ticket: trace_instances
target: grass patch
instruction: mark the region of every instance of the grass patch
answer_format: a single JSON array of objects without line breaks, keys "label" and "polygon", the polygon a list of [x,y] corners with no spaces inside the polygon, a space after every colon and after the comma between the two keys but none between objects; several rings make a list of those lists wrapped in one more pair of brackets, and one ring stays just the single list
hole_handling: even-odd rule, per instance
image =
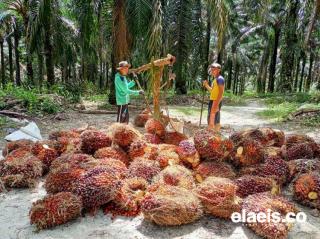
[{"label": "grass patch", "polygon": [[257,113],[257,115],[258,115],[265,118],[280,121],[285,120],[289,115],[290,114],[298,109],[299,105],[299,104],[296,103],[285,102],[278,104],[268,105],[268,109],[262,111]]}]

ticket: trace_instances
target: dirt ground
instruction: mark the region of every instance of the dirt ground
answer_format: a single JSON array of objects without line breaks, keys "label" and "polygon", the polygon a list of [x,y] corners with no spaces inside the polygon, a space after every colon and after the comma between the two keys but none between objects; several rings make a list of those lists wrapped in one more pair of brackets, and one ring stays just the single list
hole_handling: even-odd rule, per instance
[{"label": "dirt ground", "polygon": [[[207,216],[192,224],[178,227],[160,227],[148,222],[144,221],[142,217],[130,218],[119,217],[114,220],[109,216],[104,216],[101,210],[95,217],[87,215],[74,221],[55,228],[39,232],[35,232],[35,227],[30,225],[28,215],[32,202],[43,197],[46,193],[43,187],[43,180],[36,188],[31,190],[27,189],[13,190],[5,194],[0,194],[0,239],[89,239],[98,238],[115,239],[119,238],[124,239],[151,239],[155,238],[168,239],[178,238],[189,239],[193,238],[202,239],[222,238],[237,239],[250,239],[259,238],[251,231],[241,224],[236,224],[229,221],[222,220]],[[303,127],[288,123],[277,123],[262,119],[256,116],[256,112],[263,110],[265,107],[258,102],[253,101],[244,106],[224,106],[222,110],[222,118],[223,134],[228,135],[237,130],[250,127],[269,126],[283,130],[287,133],[304,133],[310,135],[320,142],[320,129],[315,129]],[[41,131],[43,138],[47,138],[48,134],[54,130],[75,128],[83,126],[87,124],[99,127],[103,125],[108,125],[115,121],[116,115],[94,115],[82,114],[73,111],[69,111],[62,114],[54,119],[49,118],[36,121]],[[302,211],[306,212],[308,219],[306,223],[296,223],[289,235],[290,239],[320,239],[320,221],[319,212],[299,206]],[[188,122],[186,131],[189,135],[197,128],[200,114],[199,107],[195,106],[170,106],[169,108],[171,117],[175,117]],[[130,110],[132,120],[138,110]],[[5,144],[4,140],[0,140],[1,148]],[[206,112],[203,116],[203,122],[206,122]],[[292,197],[287,192],[286,197]],[[62,121],[57,119],[62,117]]]}]

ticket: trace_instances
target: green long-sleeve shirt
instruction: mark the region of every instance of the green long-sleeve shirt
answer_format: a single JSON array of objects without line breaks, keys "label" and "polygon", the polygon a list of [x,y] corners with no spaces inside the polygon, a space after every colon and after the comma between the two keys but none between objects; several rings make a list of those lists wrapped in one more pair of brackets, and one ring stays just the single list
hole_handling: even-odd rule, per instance
[{"label": "green long-sleeve shirt", "polygon": [[130,101],[130,95],[139,95],[139,91],[129,89],[132,88],[135,84],[135,82],[134,81],[128,82],[126,77],[121,75],[122,74],[118,73],[115,76],[115,83],[116,95],[116,99],[117,105],[124,105],[129,103]]}]

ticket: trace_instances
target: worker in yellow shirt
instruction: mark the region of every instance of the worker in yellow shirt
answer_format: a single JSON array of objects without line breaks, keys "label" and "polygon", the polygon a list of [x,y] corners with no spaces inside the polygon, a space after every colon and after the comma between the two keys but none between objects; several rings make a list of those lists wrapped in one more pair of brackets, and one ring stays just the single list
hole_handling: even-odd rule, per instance
[{"label": "worker in yellow shirt", "polygon": [[222,75],[221,77],[221,65],[217,63],[214,63],[210,65],[210,73],[213,77],[213,81],[210,87],[208,80],[204,81],[203,85],[210,93],[210,99],[208,109],[208,128],[210,129],[214,129],[219,132],[221,127],[220,122],[220,113],[222,102],[224,90],[224,79]]}]

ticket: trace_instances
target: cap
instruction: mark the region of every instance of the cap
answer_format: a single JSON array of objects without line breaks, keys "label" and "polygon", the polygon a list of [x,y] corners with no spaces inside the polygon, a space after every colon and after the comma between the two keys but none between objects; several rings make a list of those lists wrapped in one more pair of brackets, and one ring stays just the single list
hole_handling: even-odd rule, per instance
[{"label": "cap", "polygon": [[119,70],[120,69],[124,67],[126,67],[130,68],[132,66],[126,61],[123,61],[119,62],[118,66],[119,65],[117,69]]},{"label": "cap", "polygon": [[210,66],[210,68],[217,68],[221,69],[221,65],[217,63],[212,63]]}]

